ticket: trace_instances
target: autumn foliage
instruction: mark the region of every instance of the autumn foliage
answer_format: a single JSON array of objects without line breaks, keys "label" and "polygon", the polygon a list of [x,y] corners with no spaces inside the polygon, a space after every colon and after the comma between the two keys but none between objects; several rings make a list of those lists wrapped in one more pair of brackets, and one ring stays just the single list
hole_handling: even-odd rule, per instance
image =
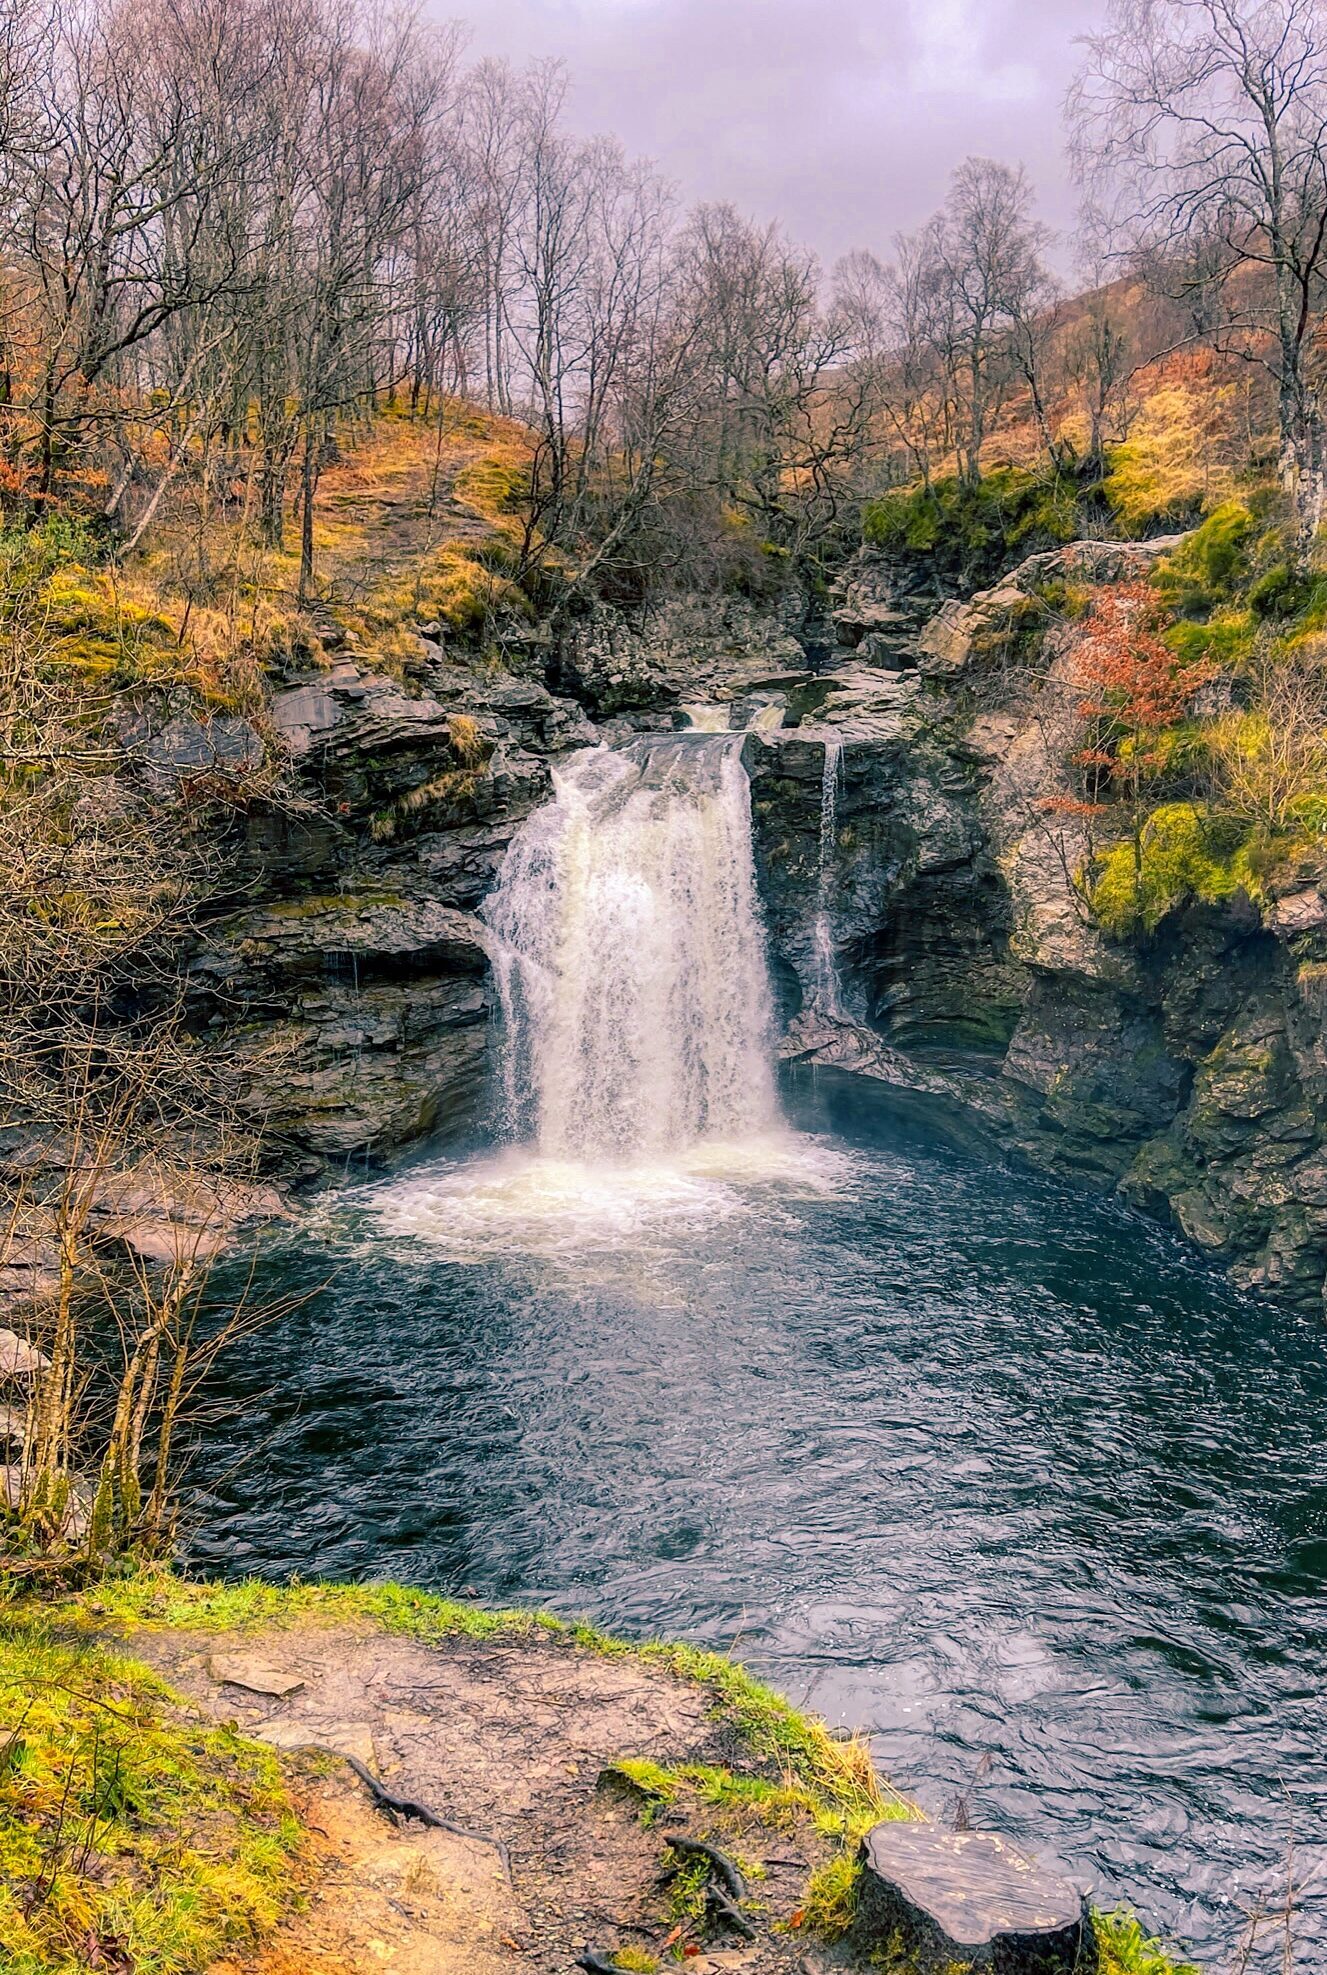
[{"label": "autumn foliage", "polygon": [[1183,661],[1159,636],[1160,602],[1146,582],[1117,584],[1102,591],[1079,642],[1075,659],[1074,682],[1081,694],[1078,711],[1087,725],[1088,739],[1074,758],[1094,796],[1100,796],[1109,785],[1123,784],[1134,793],[1150,772],[1162,765],[1158,747],[1159,736],[1183,718],[1196,691],[1214,675],[1215,667],[1205,659]]}]

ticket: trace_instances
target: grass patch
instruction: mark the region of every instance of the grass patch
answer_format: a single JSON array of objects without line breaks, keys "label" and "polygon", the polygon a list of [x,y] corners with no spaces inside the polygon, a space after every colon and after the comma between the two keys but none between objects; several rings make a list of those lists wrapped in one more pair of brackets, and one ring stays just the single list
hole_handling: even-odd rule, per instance
[{"label": "grass patch", "polygon": [[132,1968],[139,1975],[203,1969],[227,1949],[249,1947],[273,1926],[289,1905],[300,1830],[274,1754],[232,1732],[198,1723],[149,1670],[91,1640],[58,1637],[43,1618],[11,1615],[0,1623],[0,1930],[5,1966],[17,1975],[57,1975],[87,1967]]},{"label": "grass patch", "polygon": [[[0,1605],[0,1939],[19,1943],[14,1975],[60,1975],[86,1966],[89,1940],[130,1952],[135,1975],[182,1975],[262,1936],[289,1904],[300,1831],[274,1755],[227,1730],[198,1724],[155,1675],[106,1644],[105,1629],[114,1626],[221,1632],[367,1623],[423,1643],[554,1637],[605,1658],[634,1659],[708,1690],[714,1711],[769,1773],[744,1774],[725,1767],[623,1758],[611,1767],[643,1800],[645,1822],[688,1793],[719,1814],[777,1829],[808,1823],[835,1848],[812,1874],[794,1924],[833,1941],[849,1932],[855,1910],[861,1836],[875,1821],[923,1814],[875,1774],[863,1744],[842,1741],[728,1658],[685,1644],[632,1644],[537,1611],[493,1611],[401,1585],[193,1583],[155,1565],[105,1580],[87,1592],[51,1606]],[[1101,1975],[1198,1975],[1146,1934],[1135,1916],[1123,1909],[1096,1917],[1102,1944]],[[699,1919],[704,1908],[705,1863],[686,1859],[672,1884],[672,1910],[682,1924]],[[656,1965],[642,1950],[618,1949],[617,1966],[646,1975]],[[54,1890],[25,1913],[45,1872]],[[76,1869],[85,1852],[97,1872]],[[42,1864],[60,1850],[54,1875]]]},{"label": "grass patch", "polygon": [[459,1636],[482,1639],[505,1633],[559,1628],[557,1621],[524,1611],[497,1612],[396,1584],[373,1585],[306,1583],[276,1585],[253,1579],[234,1583],[186,1581],[167,1569],[148,1567],[121,1578],[109,1578],[62,1610],[61,1616],[121,1624],[215,1631],[261,1628],[285,1629],[303,1624],[334,1624],[365,1620],[381,1625],[384,1630],[428,1642]]},{"label": "grass patch", "polygon": [[856,1916],[858,1891],[862,1868],[861,1861],[855,1849],[841,1851],[817,1867],[809,1877],[802,1906],[802,1924],[809,1930],[830,1941],[842,1939],[851,1929]]},{"label": "grass patch", "polygon": [[192,1583],[163,1568],[146,1568],[120,1578],[110,1578],[58,1610],[62,1618],[76,1624],[138,1625],[216,1631],[364,1621],[427,1644],[457,1637],[476,1639],[550,1633],[607,1659],[634,1659],[709,1690],[716,1717],[728,1721],[746,1748],[788,1782],[843,1818],[916,1816],[915,1806],[876,1776],[863,1744],[836,1740],[823,1723],[800,1711],[730,1658],[683,1643],[622,1641],[583,1623],[567,1623],[543,1612],[490,1610],[401,1585],[297,1583],[282,1587],[251,1579],[237,1583]]},{"label": "grass patch", "polygon": [[1099,1975],[1201,1975],[1196,1966],[1188,1961],[1180,1960],[1157,1939],[1146,1934],[1136,1915],[1123,1907],[1107,1912],[1095,1910],[1093,1915],[1099,1951]]},{"label": "grass patch", "polygon": [[916,1807],[877,1777],[863,1743],[836,1741],[823,1722],[801,1712],[732,1659],[683,1643],[650,1642],[635,1644],[618,1640],[582,1624],[568,1628],[575,1643],[609,1658],[635,1658],[709,1689],[714,1698],[716,1715],[727,1720],[753,1755],[771,1765],[781,1776],[846,1819],[916,1816]]}]

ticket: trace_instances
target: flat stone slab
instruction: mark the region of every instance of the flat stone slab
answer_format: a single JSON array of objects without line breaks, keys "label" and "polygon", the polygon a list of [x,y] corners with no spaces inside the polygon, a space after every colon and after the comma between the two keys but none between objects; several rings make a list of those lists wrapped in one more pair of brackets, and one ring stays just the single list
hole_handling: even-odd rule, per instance
[{"label": "flat stone slab", "polygon": [[995,1833],[945,1831],[921,1822],[887,1821],[876,1825],[863,1839],[859,1918],[872,1940],[888,1941],[896,1935],[921,1972],[950,1964],[999,1971],[999,1975],[1059,1975],[1090,1964],[1092,1925],[1079,1890]]},{"label": "flat stone slab", "polygon": [[265,1661],[241,1655],[213,1655],[209,1663],[213,1678],[223,1684],[237,1687],[252,1693],[273,1698],[285,1698],[301,1690],[306,1685],[303,1676]]}]

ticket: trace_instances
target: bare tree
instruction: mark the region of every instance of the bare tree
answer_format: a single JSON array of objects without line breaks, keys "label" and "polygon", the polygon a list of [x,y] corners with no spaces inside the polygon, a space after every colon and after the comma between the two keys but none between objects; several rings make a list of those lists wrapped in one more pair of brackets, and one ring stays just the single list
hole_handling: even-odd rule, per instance
[{"label": "bare tree", "polygon": [[1323,518],[1327,473],[1316,358],[1316,325],[1327,253],[1327,35],[1317,0],[1112,0],[1109,30],[1088,39],[1088,58],[1069,104],[1077,161],[1095,215],[1123,253],[1147,254],[1194,307],[1194,334],[1270,372],[1277,395],[1281,477],[1293,505],[1300,552],[1307,548]]},{"label": "bare tree", "polygon": [[985,159],[969,157],[955,172],[944,208],[904,250],[918,288],[915,309],[920,331],[929,344],[950,404],[962,475],[973,486],[980,479],[982,450],[992,424],[1020,373],[1038,391],[1041,331],[1039,321],[1048,297],[1048,279],[1041,260],[1049,235],[1031,216],[1032,192],[1024,171]]}]

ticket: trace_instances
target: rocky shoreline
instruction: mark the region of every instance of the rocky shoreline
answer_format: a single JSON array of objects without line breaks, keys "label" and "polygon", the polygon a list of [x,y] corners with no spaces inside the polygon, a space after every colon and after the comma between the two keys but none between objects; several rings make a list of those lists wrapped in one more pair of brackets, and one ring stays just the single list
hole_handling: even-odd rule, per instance
[{"label": "rocky shoreline", "polygon": [[[15,1647],[61,1694],[111,1680],[126,1703],[103,1730],[107,1747],[133,1776],[132,1733],[152,1744],[153,1781],[104,1813],[106,1854],[91,1885],[88,1927],[104,1939],[120,1871],[131,1870],[162,1916],[189,1915],[200,1965],[215,1970],[382,1966],[410,1975],[501,1975],[504,1970],[653,1972],[679,1963],[711,1975],[822,1975],[897,1964],[915,1972],[993,1968],[1011,1975],[1126,1975],[1137,1942],[1160,1975],[1186,1974],[1127,1912],[1097,1912],[1078,1885],[992,1832],[941,1829],[876,1773],[864,1743],[796,1709],[731,1659],[679,1643],[632,1644],[543,1613],[490,1610],[396,1585],[193,1583],[157,1569],[119,1578],[62,1602],[10,1608]],[[58,1736],[66,1759],[95,1729],[71,1710],[29,1728],[40,1759]],[[193,1879],[171,1864],[181,1847],[203,1844]],[[21,1945],[41,1943],[41,1915],[26,1924]]]}]

